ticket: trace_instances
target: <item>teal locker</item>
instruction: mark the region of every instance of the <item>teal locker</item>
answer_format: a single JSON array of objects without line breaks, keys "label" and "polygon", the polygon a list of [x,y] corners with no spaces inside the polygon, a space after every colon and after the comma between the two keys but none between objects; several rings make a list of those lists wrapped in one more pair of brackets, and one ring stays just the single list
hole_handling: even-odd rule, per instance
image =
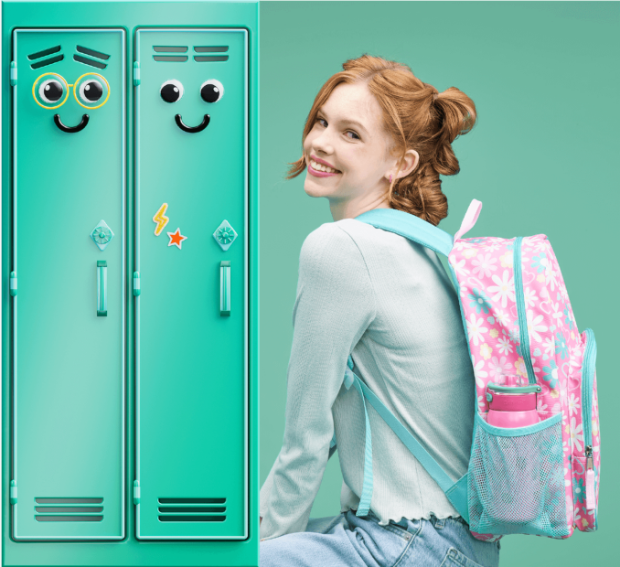
[{"label": "teal locker", "polygon": [[14,359],[11,378],[13,468],[12,473],[12,535],[16,540],[121,539],[125,534],[123,509],[125,496],[124,461],[125,411],[124,341],[125,157],[125,32],[120,29],[18,29],[13,32],[13,70],[19,72],[19,81],[13,85],[12,143],[13,147],[12,268],[13,317],[11,334]]},{"label": "teal locker", "polygon": [[243,29],[139,29],[136,34],[136,69],[140,72],[135,89],[136,255],[136,282],[140,281],[141,293],[136,298],[136,403],[137,411],[135,491],[139,491],[137,537],[141,539],[242,539],[247,537],[248,394],[247,349],[247,211],[248,207],[247,118],[248,107],[247,31]]},{"label": "teal locker", "polygon": [[252,0],[39,2],[2,0],[3,76],[2,232],[3,252],[2,340],[3,435],[2,567],[191,567],[257,567],[259,561],[258,478],[258,235],[258,3]]}]

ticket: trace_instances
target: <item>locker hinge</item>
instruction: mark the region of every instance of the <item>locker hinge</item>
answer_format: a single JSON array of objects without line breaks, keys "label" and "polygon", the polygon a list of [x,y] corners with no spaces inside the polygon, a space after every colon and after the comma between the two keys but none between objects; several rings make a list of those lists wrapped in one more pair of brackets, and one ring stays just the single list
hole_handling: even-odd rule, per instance
[{"label": "locker hinge", "polygon": [[15,270],[10,273],[10,282],[9,288],[10,294],[11,296],[15,296],[17,295],[18,287],[18,283],[17,276]]},{"label": "locker hinge", "polygon": [[140,503],[140,485],[138,480],[134,480],[133,487],[133,497],[134,505],[136,505]]},{"label": "locker hinge", "polygon": [[133,70],[133,82],[134,86],[136,86],[140,85],[140,65],[139,61],[135,61],[134,63]]},{"label": "locker hinge", "polygon": [[139,272],[134,272],[133,277],[133,295],[135,296],[139,296],[141,292],[140,285],[140,277]]},{"label": "locker hinge", "polygon": [[13,505],[17,503],[18,499],[17,484],[16,480],[12,480],[10,484],[10,504]]},{"label": "locker hinge", "polygon": [[10,85],[14,87],[17,83],[17,66],[15,61],[12,61],[10,65]]}]

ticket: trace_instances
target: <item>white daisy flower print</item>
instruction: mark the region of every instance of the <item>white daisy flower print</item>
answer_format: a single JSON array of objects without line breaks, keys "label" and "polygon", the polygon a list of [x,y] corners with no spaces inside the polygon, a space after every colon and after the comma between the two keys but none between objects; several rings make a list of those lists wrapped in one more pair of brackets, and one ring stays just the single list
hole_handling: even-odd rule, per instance
[{"label": "white daisy flower print", "polygon": [[495,319],[498,324],[504,327],[507,327],[510,323],[511,322],[507,314],[503,311],[497,308],[494,312]]},{"label": "white daisy flower print", "polygon": [[465,276],[470,274],[470,270],[466,269],[466,263],[465,259],[462,259],[458,262],[456,262],[452,264],[455,271],[458,275]]},{"label": "white daisy flower print", "polygon": [[499,339],[497,347],[501,355],[502,354],[509,354],[513,352],[513,349],[511,341],[503,337]]},{"label": "white daisy flower print", "polygon": [[549,328],[543,324],[543,315],[539,314],[535,315],[533,311],[529,310],[526,310],[527,317],[528,331],[529,336],[533,338],[535,341],[540,343],[543,340],[539,334],[541,332],[546,332]]},{"label": "white daisy flower print", "polygon": [[470,315],[470,320],[466,321],[467,325],[467,329],[469,341],[473,339],[475,345],[478,346],[480,342],[484,340],[483,334],[488,332],[488,328],[484,326],[484,318],[477,318],[475,312]]},{"label": "white daisy flower print", "polygon": [[510,278],[509,270],[504,270],[501,279],[496,275],[492,275],[492,280],[496,285],[487,287],[488,293],[493,294],[492,300],[496,302],[501,300],[501,307],[505,308],[507,304],[507,300],[509,299],[514,302],[515,300],[514,278]]},{"label": "white daisy flower print", "polygon": [[555,341],[553,337],[546,337],[544,341],[543,342],[543,346],[545,355],[550,356],[554,356],[555,352]]},{"label": "white daisy flower print", "polygon": [[484,369],[483,371],[484,365],[484,360],[480,360],[474,365],[474,369],[475,379],[477,386],[481,388],[486,388],[486,378],[488,378],[488,374]]},{"label": "white daisy flower print", "polygon": [[574,394],[570,394],[568,401],[568,407],[570,415],[574,415],[572,414],[578,415],[580,407],[580,399]]},{"label": "white daisy flower print", "polygon": [[542,397],[537,397],[537,412],[540,414],[545,415],[549,413],[548,410],[548,405],[544,403],[544,401]]},{"label": "white daisy flower print", "polygon": [[489,373],[493,379],[499,380],[500,376],[511,373],[512,368],[512,364],[507,361],[506,357],[501,357],[498,361],[498,357],[492,357]]},{"label": "white daisy flower print", "polygon": [[583,437],[582,424],[577,425],[575,416],[570,419],[570,434],[571,444],[573,448],[579,452],[583,452],[583,446],[582,444],[584,439]]},{"label": "white daisy flower print", "polygon": [[468,248],[470,248],[474,245],[469,242],[459,239],[454,244],[454,245],[453,249],[458,250],[462,250]]},{"label": "white daisy flower print", "polygon": [[493,265],[498,261],[489,253],[485,254],[481,254],[478,258],[472,260],[472,265],[476,267],[473,268],[473,274],[478,277],[484,277],[482,276],[490,277],[493,271],[497,270],[497,266]]},{"label": "white daisy flower print", "polygon": [[524,300],[526,307],[534,307],[538,298],[536,292],[533,288],[526,287],[524,291]]}]

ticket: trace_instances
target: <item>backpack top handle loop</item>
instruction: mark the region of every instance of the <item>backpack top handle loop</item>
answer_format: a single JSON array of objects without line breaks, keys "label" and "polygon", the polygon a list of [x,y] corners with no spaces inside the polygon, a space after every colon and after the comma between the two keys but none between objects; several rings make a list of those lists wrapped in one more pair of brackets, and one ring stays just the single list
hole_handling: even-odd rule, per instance
[{"label": "backpack top handle loop", "polygon": [[474,227],[476,223],[482,207],[482,202],[475,199],[473,199],[469,206],[467,211],[464,217],[460,228],[454,236],[454,242],[463,237],[466,233]]}]

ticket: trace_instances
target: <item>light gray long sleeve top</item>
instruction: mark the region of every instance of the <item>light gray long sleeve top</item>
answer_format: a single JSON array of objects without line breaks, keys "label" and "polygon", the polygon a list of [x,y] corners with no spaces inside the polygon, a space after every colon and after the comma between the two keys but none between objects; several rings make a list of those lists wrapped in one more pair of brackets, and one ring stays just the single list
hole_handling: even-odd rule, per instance
[{"label": "light gray long sleeve top", "polygon": [[[323,224],[306,237],[301,250],[297,294],[293,312],[293,345],[288,367],[285,430],[282,448],[260,492],[261,540],[304,531],[331,452],[330,443],[335,432],[342,475],[341,511],[356,510],[362,493],[365,439],[365,416],[360,394],[354,386],[347,390],[343,382],[348,357],[351,353],[356,374],[412,433],[455,481],[467,472],[472,437],[475,402],[474,376],[455,290],[436,253],[401,236],[353,219]],[[459,517],[441,489],[371,406],[367,404],[371,431],[374,486],[370,508],[385,526],[390,520]]]}]

